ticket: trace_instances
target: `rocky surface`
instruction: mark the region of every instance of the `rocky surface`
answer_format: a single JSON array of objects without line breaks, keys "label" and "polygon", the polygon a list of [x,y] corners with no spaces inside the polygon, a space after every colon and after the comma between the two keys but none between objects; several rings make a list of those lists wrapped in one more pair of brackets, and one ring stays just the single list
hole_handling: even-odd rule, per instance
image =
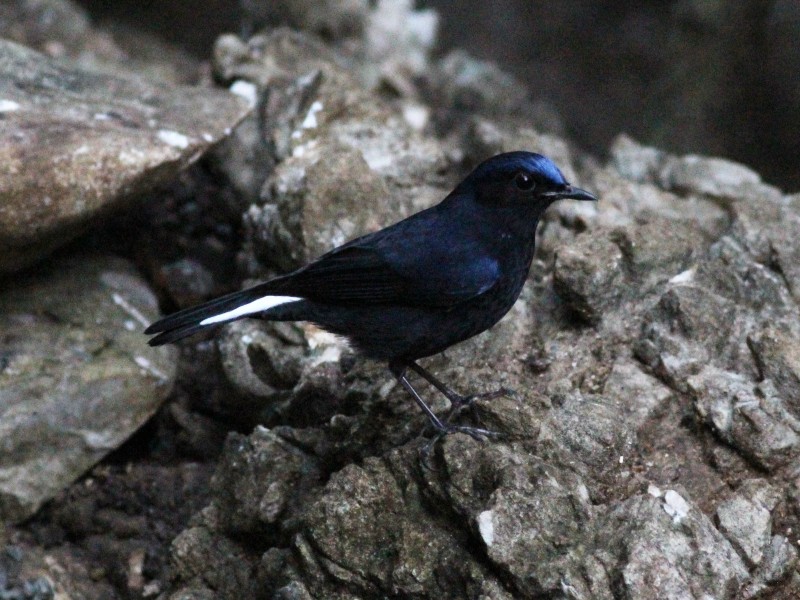
[{"label": "rocky surface", "polygon": [[57,262],[27,276],[17,277],[13,286],[3,286],[0,296],[0,437],[3,450],[0,465],[0,519],[13,522],[29,518],[39,507],[134,433],[157,409],[171,389],[175,373],[174,350],[142,346],[139,338],[142,327],[157,315],[156,299],[145,283],[124,260],[99,257],[79,256]]},{"label": "rocky surface", "polygon": [[[216,83],[245,98],[253,113],[198,165],[151,194],[150,202],[101,226],[66,250],[72,258],[42,266],[4,285],[0,341],[13,351],[0,353],[0,406],[21,406],[20,398],[58,397],[32,423],[67,425],[89,460],[74,470],[73,479],[123,439],[75,426],[71,420],[83,406],[103,425],[123,425],[128,433],[154,409],[175,380],[169,402],[138,435],[65,491],[66,479],[10,517],[26,516],[46,497],[54,497],[31,521],[0,534],[9,561],[0,561],[0,593],[64,594],[76,597],[243,598],[794,598],[800,589],[797,542],[800,525],[800,291],[800,199],[765,183],[756,171],[726,159],[668,153],[619,135],[603,161],[578,151],[564,136],[561,118],[498,67],[457,51],[435,58],[430,53],[437,19],[404,3],[316,2],[243,3],[250,26],[268,28],[246,40],[230,34],[218,38],[208,67]],[[510,391],[457,417],[467,422],[475,418],[503,436],[485,444],[457,434],[430,445],[425,418],[382,366],[361,361],[342,341],[306,324],[241,321],[163,353],[144,346],[139,324],[156,316],[155,298],[127,263],[103,255],[111,251],[133,258],[169,310],[298,266],[344,240],[374,230],[441,199],[472,165],[488,155],[521,147],[551,156],[571,181],[600,195],[599,204],[561,202],[550,209],[539,227],[536,256],[524,293],[510,313],[495,328],[424,362],[426,367],[461,392]],[[29,439],[20,452],[42,446],[51,466],[73,455],[66,445],[57,453]],[[440,414],[451,408],[446,400],[423,384],[423,395]],[[186,117],[199,132],[210,118],[197,111]]]},{"label": "rocky surface", "polygon": [[[791,229],[796,218],[793,201],[745,167],[721,159],[665,154],[621,136],[606,167],[576,156],[562,139],[513,127],[514,121],[483,116],[454,133],[466,160],[515,147],[537,148],[555,159],[571,180],[600,194],[599,206],[556,205],[540,228],[538,253],[527,289],[511,314],[492,330],[429,361],[435,372],[460,390],[479,391],[501,385],[517,391],[510,397],[477,404],[483,422],[507,437],[484,445],[462,435],[446,438],[426,461],[425,441],[414,438],[425,420],[381,371],[351,360],[349,351],[326,339],[320,347],[314,328],[237,323],[222,336],[219,348],[226,372],[237,390],[273,403],[264,420],[274,426],[228,442],[214,481],[212,502],[173,544],[173,599],[185,594],[234,597],[243,590],[261,590],[268,597],[501,597],[654,598],[702,597],[753,597],[792,578],[798,554],[783,532],[773,533],[773,514],[785,497],[755,475],[765,469],[776,478],[791,479],[799,446],[793,412],[798,309],[792,289],[791,243],[769,225],[777,215]],[[323,82],[309,89],[298,118],[315,126],[294,128],[257,201],[247,212],[243,263],[262,271],[291,268],[344,238],[366,229],[332,213],[355,199],[364,205],[359,217],[385,222],[399,216],[381,205],[403,196],[407,171],[435,175],[426,154],[387,152],[398,131],[413,144],[418,137],[401,122],[383,116],[401,110],[360,96],[356,117],[340,98],[357,97],[352,81],[335,70],[335,55],[328,64],[315,63]],[[239,72],[258,82],[278,64],[304,64],[305,47],[293,33],[258,42],[258,60]],[[444,181],[452,181],[460,170],[449,139],[442,144]],[[382,125],[367,136],[345,136],[353,121],[369,124],[376,114]],[[334,218],[337,229],[308,225]],[[337,153],[315,151],[335,141]],[[437,410],[447,409],[435,395],[428,395]],[[242,539],[263,540],[256,549]],[[454,96],[452,110],[465,110]]]},{"label": "rocky surface", "polygon": [[0,180],[0,271],[13,271],[34,262],[84,231],[92,220],[169,180],[223,137],[250,111],[246,102],[224,91],[166,87],[135,78],[126,78],[78,69],[69,64],[51,60],[25,47],[6,41],[0,43],[0,115],[3,121],[3,141],[0,159],[10,175]]}]

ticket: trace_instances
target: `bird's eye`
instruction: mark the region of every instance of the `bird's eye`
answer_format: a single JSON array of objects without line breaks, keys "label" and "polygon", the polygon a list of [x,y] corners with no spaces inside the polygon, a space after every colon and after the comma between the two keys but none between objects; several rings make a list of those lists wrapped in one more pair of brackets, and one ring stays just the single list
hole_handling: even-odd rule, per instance
[{"label": "bird's eye", "polygon": [[535,186],[535,182],[532,176],[524,172],[519,172],[515,177],[515,183],[518,189],[524,191],[528,191],[532,190]]}]

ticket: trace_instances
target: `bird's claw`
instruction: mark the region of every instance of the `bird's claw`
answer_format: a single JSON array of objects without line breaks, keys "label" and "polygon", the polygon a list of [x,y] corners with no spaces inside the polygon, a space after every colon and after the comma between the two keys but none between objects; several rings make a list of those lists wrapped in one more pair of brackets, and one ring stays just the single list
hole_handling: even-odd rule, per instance
[{"label": "bird's claw", "polygon": [[465,406],[471,405],[477,400],[492,400],[501,397],[506,397],[514,395],[515,391],[510,388],[503,387],[490,392],[486,392],[467,395],[466,396],[456,395],[449,397],[454,409],[458,410]]},{"label": "bird's claw", "polygon": [[447,435],[455,433],[463,433],[480,442],[484,442],[491,438],[500,437],[501,433],[486,429],[474,427],[453,425],[448,423],[444,423],[441,428],[437,428],[437,432],[429,442],[422,447],[420,451],[423,466],[429,470],[434,470],[430,462],[432,451],[436,444]]},{"label": "bird's claw", "polygon": [[452,408],[443,423],[449,424],[452,419],[463,411],[467,407],[471,408],[473,421],[480,425],[482,422],[480,416],[474,403],[478,400],[491,400],[502,397],[507,397],[515,394],[514,390],[504,387],[498,389],[490,392],[478,393],[465,396],[458,396],[450,397]]},{"label": "bird's claw", "polygon": [[445,431],[440,433],[439,436],[442,436],[453,433],[463,433],[478,441],[482,442],[489,438],[499,436],[499,433],[487,429],[475,427],[448,425]]}]

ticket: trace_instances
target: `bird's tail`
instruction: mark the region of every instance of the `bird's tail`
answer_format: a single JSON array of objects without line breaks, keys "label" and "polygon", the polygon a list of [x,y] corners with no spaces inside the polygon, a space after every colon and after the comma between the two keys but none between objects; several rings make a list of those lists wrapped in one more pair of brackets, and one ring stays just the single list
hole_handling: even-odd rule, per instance
[{"label": "bird's tail", "polygon": [[150,325],[144,332],[148,335],[159,334],[147,341],[150,346],[157,346],[172,343],[206,329],[225,323],[264,312],[281,305],[301,300],[302,298],[286,296],[270,295],[260,286],[228,294],[199,305],[181,310]]}]

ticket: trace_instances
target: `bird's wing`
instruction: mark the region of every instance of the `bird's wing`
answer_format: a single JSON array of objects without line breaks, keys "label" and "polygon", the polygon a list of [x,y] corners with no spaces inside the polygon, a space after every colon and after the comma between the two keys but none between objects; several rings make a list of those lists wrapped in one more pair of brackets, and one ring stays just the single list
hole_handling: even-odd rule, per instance
[{"label": "bird's wing", "polygon": [[395,239],[367,236],[332,251],[304,268],[266,283],[269,292],[334,304],[396,304],[425,307],[449,307],[476,296],[490,289],[500,276],[499,264],[493,259],[476,252],[469,246],[453,247],[427,243],[430,239],[403,239],[402,245]]}]

